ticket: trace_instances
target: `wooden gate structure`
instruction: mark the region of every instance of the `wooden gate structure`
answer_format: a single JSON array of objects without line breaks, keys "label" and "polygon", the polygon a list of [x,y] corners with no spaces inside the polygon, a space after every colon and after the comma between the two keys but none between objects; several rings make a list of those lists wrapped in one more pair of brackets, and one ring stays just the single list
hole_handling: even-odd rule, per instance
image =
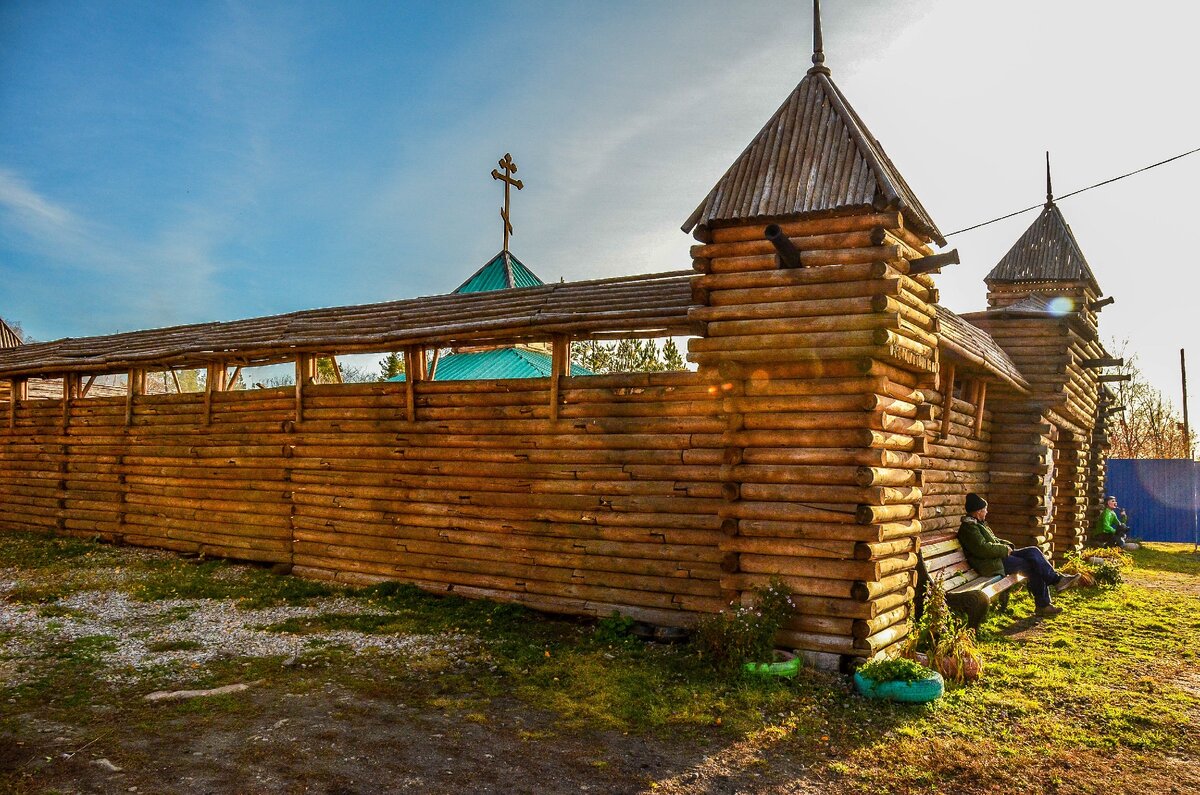
[{"label": "wooden gate structure", "polygon": [[[945,240],[910,187],[832,80],[820,44],[818,21],[813,67],[683,226],[695,236],[689,271],[443,296],[12,347],[0,354],[0,529],[49,531],[240,559],[290,564],[294,573],[355,583],[397,578],[432,590],[512,601],[549,611],[606,616],[614,610],[660,624],[685,626],[780,576],[796,594],[797,611],[778,640],[826,666],[890,651],[906,636],[919,545],[955,532],[969,490],[988,496],[1000,535],[1062,555],[1081,546],[1099,488],[1106,407],[1100,369],[1115,364],[1098,342],[1099,287],[1053,200],[989,276],[989,309],[961,317],[940,306],[933,275],[957,256],[932,254]],[[439,346],[551,342],[555,374],[529,380],[436,382],[421,378],[426,352]],[[568,377],[571,340],[690,335],[688,356],[696,371]],[[410,379],[405,383],[317,384],[316,360],[324,355],[403,350]],[[235,368],[294,361],[296,386],[230,391]],[[205,369],[204,393],[145,395],[148,371]],[[89,378],[127,372],[129,389],[122,397],[84,397]],[[61,378],[62,397],[30,400],[25,387],[29,378]]]}]

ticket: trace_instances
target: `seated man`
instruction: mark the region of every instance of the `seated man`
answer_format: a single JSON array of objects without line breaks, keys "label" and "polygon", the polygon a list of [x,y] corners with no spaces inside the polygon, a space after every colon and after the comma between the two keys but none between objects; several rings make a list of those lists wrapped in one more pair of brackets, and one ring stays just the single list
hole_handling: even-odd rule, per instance
[{"label": "seated man", "polygon": [[995,576],[1020,572],[1026,576],[1029,589],[1034,599],[1037,616],[1055,616],[1063,611],[1051,601],[1050,585],[1060,592],[1076,584],[1080,575],[1065,575],[1058,573],[1038,547],[1026,547],[1015,550],[1011,543],[997,538],[985,522],[988,510],[988,503],[976,493],[969,493],[966,498],[966,513],[958,532],[958,537],[968,561],[979,574]]},{"label": "seated man", "polygon": [[1125,540],[1130,528],[1118,514],[1117,498],[1111,495],[1106,498],[1103,510],[1098,520],[1094,533],[1096,541],[1103,546],[1123,548],[1125,544]]}]

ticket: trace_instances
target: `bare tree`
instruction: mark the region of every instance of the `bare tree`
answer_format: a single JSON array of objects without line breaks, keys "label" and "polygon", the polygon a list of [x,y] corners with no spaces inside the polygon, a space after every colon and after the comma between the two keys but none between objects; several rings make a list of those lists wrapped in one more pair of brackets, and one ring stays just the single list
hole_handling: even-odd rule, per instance
[{"label": "bare tree", "polygon": [[1156,388],[1147,381],[1137,365],[1137,356],[1126,354],[1128,341],[1112,345],[1125,360],[1125,364],[1116,370],[1121,374],[1131,376],[1130,380],[1117,383],[1115,405],[1125,406],[1125,410],[1110,424],[1112,445],[1108,456],[1116,458],[1190,458],[1182,421],[1173,404]]}]

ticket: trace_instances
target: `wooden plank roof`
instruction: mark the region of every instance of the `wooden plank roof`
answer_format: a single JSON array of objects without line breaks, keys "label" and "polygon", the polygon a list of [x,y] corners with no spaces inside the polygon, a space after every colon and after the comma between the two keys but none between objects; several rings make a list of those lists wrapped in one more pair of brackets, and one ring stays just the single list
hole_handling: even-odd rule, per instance
[{"label": "wooden plank roof", "polygon": [[7,325],[3,319],[0,319],[0,349],[14,348],[22,344],[22,340],[11,327]]},{"label": "wooden plank roof", "polygon": [[1100,288],[1074,235],[1061,212],[1053,202],[1048,202],[1041,213],[985,278],[986,284],[1058,281],[1087,283],[1099,296]]},{"label": "wooden plank roof", "polygon": [[1028,391],[1030,386],[1011,358],[988,333],[941,305],[935,305],[940,327],[939,344],[950,352],[984,369],[1020,391]]},{"label": "wooden plank roof", "polygon": [[945,239],[911,188],[823,67],[813,67],[683,225],[685,233],[694,228],[809,214],[820,214],[859,209],[900,209],[909,224],[943,246]]},{"label": "wooden plank roof", "polygon": [[215,322],[25,345],[0,351],[0,377],[112,372],[135,367],[200,367],[218,359],[252,365],[285,360],[298,352],[341,353],[384,351],[410,345],[443,345],[544,340],[556,333],[570,333],[578,337],[613,335],[667,336],[688,334],[692,270],[496,291],[444,295],[365,305],[308,310],[283,315],[226,322]]}]

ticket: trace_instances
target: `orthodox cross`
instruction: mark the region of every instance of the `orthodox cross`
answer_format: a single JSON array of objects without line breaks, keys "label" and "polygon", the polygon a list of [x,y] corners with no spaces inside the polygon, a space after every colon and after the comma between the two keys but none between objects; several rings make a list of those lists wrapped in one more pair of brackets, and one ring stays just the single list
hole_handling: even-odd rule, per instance
[{"label": "orthodox cross", "polygon": [[503,251],[507,253],[509,249],[509,238],[513,231],[513,227],[510,220],[510,186],[515,186],[518,191],[524,188],[521,180],[511,177],[519,169],[507,152],[498,164],[504,171],[503,175],[498,169],[492,169],[491,176],[496,180],[504,181],[504,205],[500,212],[504,226]]}]

